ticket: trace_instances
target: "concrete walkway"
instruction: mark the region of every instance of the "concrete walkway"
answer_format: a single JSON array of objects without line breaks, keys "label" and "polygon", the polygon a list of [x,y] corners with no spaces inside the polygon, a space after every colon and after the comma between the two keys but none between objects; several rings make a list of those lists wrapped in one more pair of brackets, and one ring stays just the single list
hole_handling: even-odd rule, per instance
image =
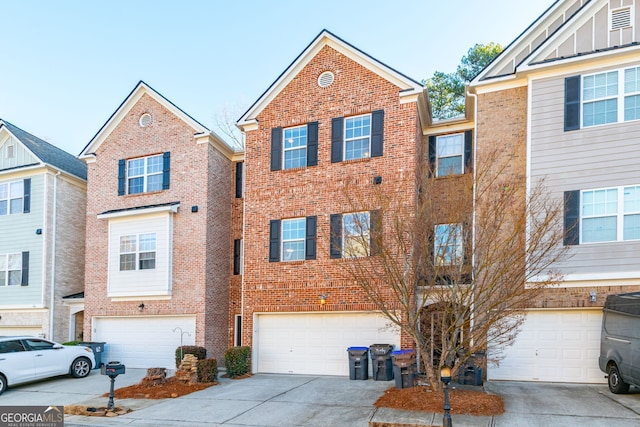
[{"label": "concrete walkway", "polygon": [[[352,426],[356,427],[379,426],[421,427],[442,425],[442,413],[437,414],[374,408],[373,403],[389,388],[394,386],[394,381],[351,381],[346,377],[275,375],[259,374],[247,379],[239,380],[220,379],[222,384],[175,399],[154,400],[140,399],[116,399],[115,406],[124,406],[134,410],[128,414],[112,418],[65,415],[65,426],[131,426],[138,427],[177,426],[269,427],[294,426]],[[494,417],[452,416],[455,427],[476,426],[581,426],[615,426],[628,427],[640,425],[640,389],[633,388],[628,395],[612,395],[605,385],[584,385],[512,382],[490,382],[485,384],[487,391],[500,395],[505,399],[506,414]],[[106,406],[108,399],[100,395],[109,391],[109,379],[94,371],[85,379],[60,378],[11,388],[0,396],[0,406],[23,405],[67,405]],[[116,388],[139,383],[147,371],[140,369],[127,369],[127,373],[116,378]]]}]

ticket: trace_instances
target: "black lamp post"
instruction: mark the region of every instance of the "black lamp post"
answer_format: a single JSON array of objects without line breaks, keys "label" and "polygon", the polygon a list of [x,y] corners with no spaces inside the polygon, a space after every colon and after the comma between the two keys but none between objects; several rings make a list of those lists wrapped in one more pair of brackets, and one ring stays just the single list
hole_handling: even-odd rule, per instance
[{"label": "black lamp post", "polygon": [[450,413],[451,406],[450,408],[448,389],[448,385],[451,380],[451,368],[445,365],[441,369],[441,380],[444,384],[444,408],[443,423],[443,427],[452,427],[452,421]]}]

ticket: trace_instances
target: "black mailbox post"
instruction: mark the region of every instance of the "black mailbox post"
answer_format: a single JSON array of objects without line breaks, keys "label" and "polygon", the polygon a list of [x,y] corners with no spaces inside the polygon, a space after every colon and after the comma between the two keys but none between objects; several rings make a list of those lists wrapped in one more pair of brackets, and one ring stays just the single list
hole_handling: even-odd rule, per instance
[{"label": "black mailbox post", "polygon": [[114,385],[116,377],[121,374],[125,374],[125,366],[118,361],[111,361],[106,364],[101,366],[101,374],[109,376],[110,380],[110,390],[108,403],[107,408],[109,410],[113,410],[115,406],[114,403]]}]

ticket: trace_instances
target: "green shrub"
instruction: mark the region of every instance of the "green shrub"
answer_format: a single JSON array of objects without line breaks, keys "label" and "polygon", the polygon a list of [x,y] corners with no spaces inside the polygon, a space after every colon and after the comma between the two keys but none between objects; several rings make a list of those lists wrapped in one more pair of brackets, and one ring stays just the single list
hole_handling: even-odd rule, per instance
[{"label": "green shrub", "polygon": [[194,346],[181,346],[176,349],[175,354],[176,368],[178,368],[185,354],[193,354],[198,360],[202,360],[206,358],[206,350],[204,347]]},{"label": "green shrub", "polygon": [[227,374],[230,378],[234,378],[250,372],[251,364],[251,348],[247,346],[243,346],[241,347],[231,347],[225,351],[225,365]]},{"label": "green shrub", "polygon": [[75,340],[74,341],[70,341],[62,343],[62,345],[67,345],[72,346],[79,345],[77,344],[81,341]]},{"label": "green shrub", "polygon": [[197,374],[198,382],[205,383],[213,382],[217,382],[218,370],[217,360],[214,358],[199,360],[197,364]]}]

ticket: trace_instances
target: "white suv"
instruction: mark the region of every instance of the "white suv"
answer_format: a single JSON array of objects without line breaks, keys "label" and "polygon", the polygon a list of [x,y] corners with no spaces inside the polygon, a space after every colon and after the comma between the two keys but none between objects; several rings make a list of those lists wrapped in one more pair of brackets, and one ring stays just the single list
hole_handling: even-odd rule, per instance
[{"label": "white suv", "polygon": [[90,348],[82,346],[67,346],[43,339],[30,336],[0,336],[0,395],[4,392],[8,386],[60,375],[68,374],[77,378],[87,376],[95,364],[93,352]]}]

